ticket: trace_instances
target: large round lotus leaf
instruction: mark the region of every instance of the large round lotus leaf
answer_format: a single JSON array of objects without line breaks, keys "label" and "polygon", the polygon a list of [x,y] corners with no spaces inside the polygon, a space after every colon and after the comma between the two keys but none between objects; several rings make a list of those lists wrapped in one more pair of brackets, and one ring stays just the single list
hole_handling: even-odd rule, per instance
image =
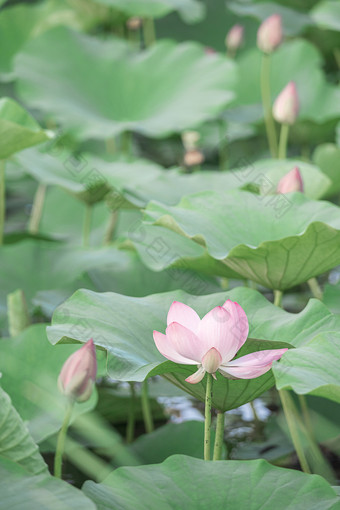
[{"label": "large round lotus leaf", "polygon": [[324,0],[315,5],[311,11],[311,15],[316,25],[320,26],[322,28],[336,31],[340,31],[340,5],[338,1],[332,0]]},{"label": "large round lotus leaf", "polygon": [[29,147],[43,142],[52,137],[51,133],[42,129],[32,116],[16,102],[10,98],[0,98],[0,159],[5,159],[17,152]]},{"label": "large round lotus leaf", "polygon": [[174,11],[178,11],[183,20],[189,23],[201,21],[204,16],[205,10],[204,5],[201,1],[195,0],[123,0],[94,0],[97,2],[114,8],[122,12],[128,16],[134,16],[150,18],[160,18]]},{"label": "large round lotus leaf", "polygon": [[173,510],[177,509],[196,510],[205,510],[209,508],[235,510],[243,510],[249,508],[253,510],[285,510],[289,508],[296,510],[338,510],[340,505],[337,495],[330,485],[320,476],[306,474],[293,470],[276,467],[263,460],[207,462],[182,455],[174,455],[161,464],[148,466],[119,468],[111,474],[100,485],[90,481],[85,483],[82,489],[86,495],[96,503],[98,510],[160,510]]},{"label": "large round lotus leaf", "polygon": [[298,34],[309,25],[313,25],[313,21],[309,15],[303,13],[273,2],[260,3],[262,2],[254,3],[227,2],[227,8],[237,15],[240,16],[250,16],[255,18],[261,22],[273,14],[278,14],[281,16],[284,35],[291,36]]},{"label": "large round lotus leaf", "polygon": [[[340,327],[340,317],[332,314],[320,301],[311,300],[305,309],[298,314],[291,314],[273,305],[256,291],[240,287],[230,292],[196,297],[180,291],[139,298],[135,298],[111,293],[98,294],[87,291],[79,291],[57,309],[53,317],[52,327],[48,329],[48,337],[53,344],[67,338],[84,342],[84,336],[93,336],[95,342],[109,351],[108,370],[111,377],[120,380],[132,380],[141,381],[151,374],[166,374],[167,378],[195,397],[204,400],[205,383],[190,385],[183,381],[192,372],[193,368],[165,361],[156,349],[152,336],[152,330],[165,331],[167,313],[172,301],[177,300],[190,305],[202,316],[215,306],[221,305],[228,298],[238,302],[246,312],[250,325],[250,337],[261,338],[274,342],[275,349],[283,341],[296,347],[286,353],[279,363],[274,363],[274,373],[281,377],[279,370],[281,366],[292,367],[291,371],[285,370],[284,386],[293,388],[297,392],[318,394],[318,382],[321,381],[320,391],[322,395],[332,399],[339,394],[340,384],[334,382],[338,372],[333,368],[338,355],[328,340],[324,342],[326,352],[332,357],[327,364],[325,357],[319,356],[319,344],[314,339],[318,334],[330,331],[338,331]],[[259,378],[248,381],[231,381],[221,377],[214,384],[214,405],[224,410],[238,406],[254,398],[272,384],[270,373]],[[318,378],[314,378],[312,364],[308,365],[308,370],[299,370],[305,348],[309,349],[309,356],[317,370]],[[332,391],[327,395],[324,386],[328,386]],[[260,349],[269,348],[260,342]],[[287,356],[290,364],[284,363]],[[295,361],[298,368],[294,371]]]},{"label": "large round lotus leaf", "polygon": [[325,333],[318,335],[309,342],[297,349],[292,357],[289,352],[281,364],[275,370],[275,376],[278,389],[287,388],[293,388],[297,393],[302,394],[308,393],[331,399],[340,403],[339,365],[340,363],[340,333]]},{"label": "large round lotus leaf", "polygon": [[[155,265],[155,257],[151,258],[144,244],[136,236],[133,240],[145,264],[158,270],[184,260],[188,268],[193,263],[184,252],[189,253],[189,238],[198,243],[201,249],[205,246],[208,255],[243,276],[272,289],[284,290],[303,282],[334,267],[340,263],[340,208],[326,202],[308,200],[302,193],[296,193],[258,196],[248,192],[234,191],[227,194],[208,192],[184,197],[177,207],[167,206],[151,201],[146,209],[145,224],[149,229],[148,236],[152,236],[152,229],[162,229],[163,237],[165,228],[173,231],[171,251],[173,255],[171,259],[165,257],[157,259]],[[209,266],[211,260],[207,258],[199,264],[209,272],[217,269]]]},{"label": "large round lotus leaf", "polygon": [[0,491],[1,495],[0,506],[0,510],[14,509],[19,510],[74,510],[77,508],[84,510],[96,510],[96,505],[80,491],[69,484],[44,473],[36,476],[31,475],[16,463],[0,458]]},{"label": "large round lotus leaf", "polygon": [[0,389],[0,421],[1,425],[0,430],[0,460],[6,459],[16,462],[32,474],[37,474],[47,472],[47,466],[40,454],[37,446],[34,442],[21,418],[16,410],[12,405],[10,398],[1,387]]},{"label": "large round lotus leaf", "polygon": [[[51,346],[46,337],[46,325],[38,324],[28,328],[15,338],[3,338],[0,344],[0,369],[2,373],[2,380],[1,385],[10,396],[13,403],[23,420],[27,422],[29,431],[36,442],[40,442],[60,429],[64,416],[67,403],[66,399],[59,391],[57,385],[58,376],[63,365],[67,358],[77,350],[80,346],[70,345]],[[94,408],[97,402],[97,395],[94,390],[92,397],[85,403],[75,404],[73,418]]]},{"label": "large round lotus leaf", "polygon": [[[285,43],[272,54],[271,61],[271,85],[272,101],[291,80],[296,82],[300,102],[299,120],[310,120],[320,123],[340,116],[340,88],[330,84],[326,80],[321,68],[323,64],[320,53],[314,45],[302,39],[297,39]],[[237,98],[234,104],[243,107],[261,103],[260,78],[261,61],[262,55],[260,51],[255,48],[242,55],[238,60],[240,77]]]},{"label": "large round lotus leaf", "polygon": [[331,184],[327,193],[327,195],[334,195],[340,191],[340,148],[333,144],[322,144],[317,147],[313,155],[313,160],[315,163],[324,173],[331,180]]},{"label": "large round lotus leaf", "polygon": [[170,41],[159,42],[144,52],[135,52],[127,44],[110,41],[106,42],[60,28],[45,33],[40,37],[30,41],[16,59],[16,71],[18,78],[18,93],[30,105],[52,114],[67,128],[77,128],[81,137],[107,139],[123,131],[136,131],[154,137],[160,137],[192,127],[217,114],[230,102],[234,95],[236,73],[235,64],[218,55],[206,55],[203,47],[194,42],[178,45]]}]

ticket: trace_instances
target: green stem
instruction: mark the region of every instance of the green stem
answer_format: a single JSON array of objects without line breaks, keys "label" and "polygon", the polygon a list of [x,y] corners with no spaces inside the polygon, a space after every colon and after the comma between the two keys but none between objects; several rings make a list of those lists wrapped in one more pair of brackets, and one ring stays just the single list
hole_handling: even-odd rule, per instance
[{"label": "green stem", "polygon": [[211,445],[211,418],[212,396],[212,383],[213,379],[211,374],[207,373],[206,389],[205,404],[205,418],[204,441],[204,460],[210,460],[211,450],[210,443]]},{"label": "green stem", "polygon": [[277,141],[276,130],[274,120],[272,116],[272,104],[271,100],[270,79],[270,55],[264,53],[262,57],[261,72],[261,91],[264,114],[265,125],[270,152],[272,157],[274,158],[277,156],[277,152],[278,146]]},{"label": "green stem", "polygon": [[121,134],[121,150],[126,156],[130,156],[131,154],[132,137],[132,133],[130,131],[126,131],[122,133]]},{"label": "green stem", "polygon": [[109,222],[104,236],[104,244],[107,245],[111,242],[115,228],[117,223],[118,215],[118,211],[111,211],[110,214]]},{"label": "green stem", "polygon": [[146,432],[150,433],[154,430],[154,426],[152,414],[150,406],[150,404],[148,392],[148,382],[149,381],[145,380],[142,384],[141,400],[142,406],[142,410],[145,428]]},{"label": "green stem", "polygon": [[217,416],[216,431],[214,447],[213,458],[214,461],[219,460],[221,460],[222,454],[222,449],[224,441],[224,413],[221,411],[217,411]]},{"label": "green stem", "polygon": [[304,395],[300,394],[298,397],[302,413],[304,424],[306,428],[308,431],[310,437],[315,441],[315,437],[312,425],[309,411],[306,399]]},{"label": "green stem", "polygon": [[126,431],[126,442],[131,444],[134,438],[135,426],[135,396],[136,398],[135,389],[135,383],[133,382],[129,382],[131,394],[130,399],[130,405],[128,419]]},{"label": "green stem", "polygon": [[4,230],[5,218],[6,207],[5,196],[5,160],[0,160],[0,247],[3,243]]},{"label": "green stem", "polygon": [[219,146],[219,169],[222,171],[226,169],[228,157],[227,144],[227,140],[224,139],[225,130],[224,129],[224,124],[223,120],[220,120],[219,125],[219,139],[220,137]]},{"label": "green stem", "polygon": [[7,295],[7,311],[9,331],[11,337],[15,337],[21,333],[25,329],[30,325],[30,320],[28,311],[27,304],[24,293],[22,289],[19,289]]},{"label": "green stem", "polygon": [[145,18],[143,21],[143,27],[144,41],[145,47],[148,47],[155,43],[156,39],[155,25],[154,22],[153,18]]},{"label": "green stem", "polygon": [[315,277],[308,280],[307,283],[314,297],[320,300],[322,299],[323,295],[323,293],[316,278]]},{"label": "green stem", "polygon": [[281,307],[283,294],[282,291],[278,290],[274,290],[274,305],[280,307]]},{"label": "green stem", "polygon": [[296,413],[294,403],[288,391],[286,390],[279,390],[279,393],[283,409],[288,426],[292,441],[300,463],[302,470],[306,473],[311,473],[305,454],[303,447],[300,441],[300,438],[297,426]]},{"label": "green stem", "polygon": [[45,198],[47,186],[45,184],[39,183],[34,199],[30,217],[28,229],[31,234],[37,234],[39,231],[39,227],[42,215]]},{"label": "green stem", "polygon": [[281,126],[280,139],[279,144],[278,159],[284,159],[286,158],[289,129],[289,124],[282,124]]},{"label": "green stem", "polygon": [[62,459],[64,450],[65,442],[67,431],[71,417],[73,408],[73,402],[69,400],[66,410],[63,423],[59,433],[57,443],[55,456],[54,467],[54,476],[57,478],[62,478]]},{"label": "green stem", "polygon": [[89,245],[90,234],[91,230],[92,212],[92,205],[88,204],[85,205],[85,210],[83,226],[83,246],[86,247]]}]

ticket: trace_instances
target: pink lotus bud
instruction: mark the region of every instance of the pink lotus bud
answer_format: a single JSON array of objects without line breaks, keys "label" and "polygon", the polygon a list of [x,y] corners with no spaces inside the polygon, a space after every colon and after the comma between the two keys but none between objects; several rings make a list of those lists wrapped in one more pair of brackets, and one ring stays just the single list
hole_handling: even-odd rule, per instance
[{"label": "pink lotus bud", "polygon": [[204,157],[203,153],[199,150],[198,149],[194,149],[186,152],[184,156],[184,165],[190,167],[200,165],[204,162]]},{"label": "pink lotus bud", "polygon": [[301,174],[298,167],[295,167],[290,171],[283,177],[282,177],[277,186],[277,193],[280,193],[284,194],[290,192],[303,192],[303,182]]},{"label": "pink lotus bud", "polygon": [[292,80],[282,91],[276,99],[273,106],[273,116],[276,121],[282,124],[294,124],[298,115],[299,109],[299,102],[297,90],[295,83]]},{"label": "pink lotus bud", "polygon": [[244,28],[242,25],[236,24],[229,31],[226,37],[225,43],[227,48],[229,52],[235,52],[241,46],[243,42]]},{"label": "pink lotus bud", "polygon": [[281,16],[277,14],[274,14],[263,21],[258,30],[257,35],[257,45],[259,49],[263,52],[268,54],[273,52],[281,43],[283,39],[282,26]]},{"label": "pink lotus bud", "polygon": [[126,24],[129,30],[130,30],[134,31],[139,30],[142,25],[142,18],[138,17],[132,17],[127,20]]},{"label": "pink lotus bud", "polygon": [[77,400],[79,402],[83,402],[89,399],[92,393],[94,383],[96,378],[97,368],[96,353],[93,339],[90,339],[89,341],[67,359],[62,368],[58,380],[58,387],[63,394],[73,400]]}]

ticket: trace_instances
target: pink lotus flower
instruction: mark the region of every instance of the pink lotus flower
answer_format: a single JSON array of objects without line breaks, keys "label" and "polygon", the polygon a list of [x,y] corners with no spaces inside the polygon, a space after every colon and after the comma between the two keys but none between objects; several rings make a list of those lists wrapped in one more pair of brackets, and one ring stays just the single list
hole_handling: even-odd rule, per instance
[{"label": "pink lotus flower", "polygon": [[269,17],[263,21],[258,30],[257,35],[257,45],[260,50],[265,53],[268,54],[272,53],[281,43],[283,39],[282,27],[282,23],[281,16],[277,14],[274,14]]},{"label": "pink lotus flower", "polygon": [[301,174],[298,167],[296,166],[283,177],[282,177],[277,186],[277,192],[284,194],[290,192],[303,192],[304,187],[303,186],[303,182]]},{"label": "pink lotus flower", "polygon": [[62,368],[58,380],[58,387],[63,394],[68,397],[79,402],[83,402],[89,399],[92,393],[94,383],[96,378],[97,368],[96,353],[94,344],[92,339],[91,339],[68,358]]},{"label": "pink lotus flower", "polygon": [[295,82],[291,81],[287,85],[281,92],[276,99],[273,106],[273,116],[276,121],[282,124],[287,124],[291,125],[295,123],[299,110],[299,100],[296,86]]},{"label": "pink lotus flower", "polygon": [[162,355],[173,362],[181,364],[198,365],[198,370],[185,381],[195,384],[202,380],[206,372],[211,373],[216,380],[216,371],[229,378],[250,379],[260,376],[270,370],[273,361],[278,360],[287,349],[279,349],[260,351],[249,354],[237,359],[233,359],[247,339],[249,328],[248,322],[245,312],[238,303],[228,300],[222,305],[214,308],[204,316],[202,320],[192,308],[182,303],[174,301],[168,311],[166,335],[154,330],[153,335],[156,346]]},{"label": "pink lotus flower", "polygon": [[225,43],[228,50],[234,52],[241,46],[243,42],[244,28],[242,25],[236,24],[229,31],[226,37]]}]

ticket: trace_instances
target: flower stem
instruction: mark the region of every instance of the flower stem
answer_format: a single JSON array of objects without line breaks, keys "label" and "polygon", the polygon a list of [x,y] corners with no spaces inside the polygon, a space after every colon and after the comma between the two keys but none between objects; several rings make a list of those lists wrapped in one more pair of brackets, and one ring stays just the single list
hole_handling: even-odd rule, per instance
[{"label": "flower stem", "polygon": [[323,295],[323,293],[316,278],[315,277],[308,280],[307,283],[314,297],[320,300],[322,299]]},{"label": "flower stem", "polygon": [[271,93],[270,88],[270,55],[266,54],[262,54],[261,75],[261,91],[264,114],[265,125],[270,152],[272,157],[275,158],[277,155],[277,140],[275,124],[272,115]]},{"label": "flower stem", "polygon": [[211,418],[212,396],[212,384],[213,380],[211,374],[207,373],[206,389],[205,406],[205,419],[204,442],[204,460],[210,460],[210,456],[211,430]]},{"label": "flower stem", "polygon": [[115,228],[117,223],[118,216],[118,212],[116,209],[115,211],[111,211],[107,228],[105,232],[104,239],[104,244],[107,245],[111,242]]},{"label": "flower stem", "polygon": [[289,129],[289,125],[287,124],[283,124],[281,125],[280,138],[278,154],[278,159],[284,159],[286,158]]},{"label": "flower stem", "polygon": [[311,438],[315,441],[315,437],[311,421],[311,419],[306,399],[304,395],[300,394],[298,397],[302,413],[304,424]]},{"label": "flower stem", "polygon": [[63,423],[59,433],[57,443],[55,456],[54,467],[54,476],[57,478],[62,478],[62,459],[64,451],[64,448],[67,431],[71,417],[73,408],[73,402],[69,400],[66,410]]},{"label": "flower stem", "polygon": [[296,413],[294,403],[288,391],[286,390],[279,390],[279,394],[291,437],[292,441],[300,463],[302,470],[306,473],[311,473],[311,471],[307,461],[303,447],[301,443],[297,426]]},{"label": "flower stem", "polygon": [[281,307],[282,302],[282,298],[283,294],[282,291],[278,290],[274,290],[274,305],[280,307]]},{"label": "flower stem", "polygon": [[4,230],[5,216],[6,207],[5,198],[5,162],[4,160],[0,160],[0,247],[3,243]]},{"label": "flower stem", "polygon": [[85,208],[85,212],[83,226],[83,246],[86,247],[89,245],[89,241],[91,229],[92,213],[92,205],[86,203]]},{"label": "flower stem", "polygon": [[37,234],[39,231],[39,227],[42,215],[45,198],[47,186],[41,182],[38,186],[34,199],[30,217],[28,229],[31,234]]},{"label": "flower stem", "polygon": [[154,426],[152,414],[150,406],[150,404],[148,392],[148,382],[146,378],[142,384],[142,391],[141,396],[142,410],[145,428],[146,432],[149,433],[153,431],[154,430]]},{"label": "flower stem", "polygon": [[154,22],[153,18],[145,18],[143,21],[143,29],[144,41],[145,47],[148,47],[155,43],[156,39],[155,25]]},{"label": "flower stem", "polygon": [[130,443],[134,440],[135,423],[135,383],[133,382],[129,382],[131,394],[130,399],[130,405],[128,419],[126,433],[126,443]]},{"label": "flower stem", "polygon": [[217,418],[216,431],[214,447],[213,458],[214,461],[219,460],[221,460],[222,454],[222,449],[224,441],[224,413],[221,411],[217,411]]}]

